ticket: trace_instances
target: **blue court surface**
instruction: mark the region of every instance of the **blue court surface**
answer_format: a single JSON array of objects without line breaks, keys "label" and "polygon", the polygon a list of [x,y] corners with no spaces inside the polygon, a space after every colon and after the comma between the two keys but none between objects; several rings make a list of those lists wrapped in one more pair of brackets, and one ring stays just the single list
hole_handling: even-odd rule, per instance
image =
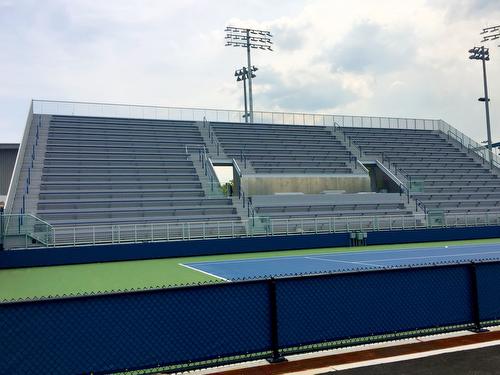
[{"label": "blue court surface", "polygon": [[249,278],[261,278],[282,275],[307,274],[330,272],[342,272],[363,269],[376,269],[396,267],[415,266],[460,262],[496,260],[500,259],[500,243],[493,244],[461,245],[450,246],[376,251],[362,251],[338,253],[329,253],[295,256],[260,258],[205,262],[200,262],[181,264],[186,267],[225,280],[233,280]]}]

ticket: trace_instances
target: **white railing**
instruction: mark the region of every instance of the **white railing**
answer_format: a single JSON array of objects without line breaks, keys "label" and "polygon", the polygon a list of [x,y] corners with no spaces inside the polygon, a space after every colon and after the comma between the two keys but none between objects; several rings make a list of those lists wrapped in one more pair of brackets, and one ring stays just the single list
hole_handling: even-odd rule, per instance
[{"label": "white railing", "polygon": [[[22,247],[26,248],[30,247],[53,246],[53,228],[51,224],[31,214],[4,214],[0,216],[0,228],[1,238],[4,243],[6,239],[16,239],[14,247]],[[31,241],[35,239],[35,243]]]},{"label": "white railing", "polygon": [[4,226],[3,234],[4,238],[24,236],[28,239],[35,239],[39,243],[31,246],[46,247],[77,246],[106,244],[156,242],[227,238],[324,233],[346,233],[376,231],[407,230],[416,230],[430,228],[442,228],[484,226],[500,226],[500,212],[448,214],[430,213],[429,214],[374,216],[333,217],[312,217],[280,219],[257,216],[241,221],[172,222],[168,223],[146,223],[111,225],[67,226],[53,226],[31,215],[25,215],[22,219],[17,215],[11,215],[8,222],[6,216],[3,220]]},{"label": "white railing", "polygon": [[[244,111],[207,108],[192,108],[120,104],[89,102],[57,101],[50,100],[32,100],[33,113],[38,114],[131,118],[146,119],[226,122],[244,123]],[[427,119],[367,116],[342,115],[263,111],[254,111],[254,122],[258,123],[273,124],[324,126],[357,127],[376,128],[390,128],[422,130],[439,130],[449,137],[453,138],[485,160],[489,162],[489,153],[484,151],[484,147],[444,121],[439,119]],[[500,168],[500,157],[492,155],[492,164]]]},{"label": "white railing", "polygon": [[5,208],[5,212],[9,215],[12,211],[14,202],[25,157],[27,145],[29,140],[29,135],[31,131],[33,120],[33,102],[32,102],[29,109],[28,116],[20,146],[17,155],[12,176],[10,182],[6,200]]},{"label": "white railing", "polygon": [[488,150],[485,145],[480,144],[469,137],[444,121],[440,120],[439,126],[438,130],[445,134],[449,139],[453,139],[462,145],[463,148],[469,152],[473,152],[477,155],[487,163],[491,163],[491,165],[500,168],[500,157],[492,153],[490,154]]},{"label": "white railing", "polygon": [[[172,107],[86,102],[43,100],[32,100],[33,114],[66,115],[108,117],[116,117],[148,119],[227,122],[244,123],[244,111],[207,108]],[[485,150],[485,146],[476,142],[441,119],[427,119],[367,116],[342,115],[263,111],[254,111],[254,121],[258,123],[304,125],[352,127],[410,129],[439,130],[449,137],[452,137],[466,147],[470,145],[469,149],[473,150],[480,156],[489,158],[487,151],[483,156],[481,150]],[[500,157],[493,155],[494,164],[500,166]]]},{"label": "white railing", "polygon": [[[108,117],[118,117],[148,119],[180,120],[193,121],[204,121],[244,123],[244,111],[202,108],[191,108],[137,105],[102,103],[40,100],[33,100],[33,112],[39,114],[64,115]],[[254,121],[258,123],[333,126],[335,122],[343,126],[354,127],[373,127],[419,129],[438,130],[440,120],[430,119],[360,116],[284,112],[263,111],[254,111]]]}]

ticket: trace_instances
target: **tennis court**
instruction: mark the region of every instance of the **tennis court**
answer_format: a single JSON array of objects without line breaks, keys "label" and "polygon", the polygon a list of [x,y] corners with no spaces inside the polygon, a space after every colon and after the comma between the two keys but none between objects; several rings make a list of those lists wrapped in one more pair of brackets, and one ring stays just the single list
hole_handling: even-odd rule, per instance
[{"label": "tennis court", "polygon": [[257,278],[281,275],[288,275],[308,273],[338,272],[365,269],[376,269],[392,267],[418,266],[435,263],[476,262],[494,259],[500,259],[500,243],[488,244],[455,245],[436,247],[422,247],[410,249],[400,249],[377,251],[368,251],[337,253],[321,253],[298,256],[276,257],[253,259],[196,262],[181,264],[186,267],[225,280],[233,280],[247,278]]},{"label": "tennis court", "polygon": [[[450,250],[463,249],[462,256],[468,259],[500,258],[500,239],[467,240],[466,241],[421,243],[369,246],[365,248],[328,248],[234,254],[129,261],[25,268],[0,270],[0,300],[11,300],[31,298],[46,298],[50,296],[75,294],[106,293],[115,290],[127,290],[176,285],[182,285],[226,279],[259,275],[275,275],[280,273],[317,272],[332,270],[350,270],[357,268],[375,268],[364,263],[378,264],[382,262],[376,259],[383,259],[387,263],[391,258],[394,263],[396,258],[407,258],[413,255],[416,249],[425,248],[427,261],[441,262],[451,253],[442,251],[446,244]],[[405,264],[416,264],[416,258],[411,263],[407,260],[398,262]],[[482,249],[481,256],[476,255],[478,249]],[[429,254],[437,257],[429,259]],[[463,254],[475,253],[467,256]]]}]

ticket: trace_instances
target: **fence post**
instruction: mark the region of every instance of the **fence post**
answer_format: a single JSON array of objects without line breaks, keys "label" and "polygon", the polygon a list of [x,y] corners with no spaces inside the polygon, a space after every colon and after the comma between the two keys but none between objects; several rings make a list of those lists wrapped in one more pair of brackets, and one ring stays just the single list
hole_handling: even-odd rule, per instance
[{"label": "fence post", "polygon": [[488,330],[481,327],[480,306],[479,301],[476,264],[471,262],[468,266],[470,275],[471,285],[471,297],[473,321],[474,327],[470,331],[477,333],[483,332],[487,332]]},{"label": "fence post", "polygon": [[4,243],[4,208],[2,207],[0,207],[0,251],[4,250],[3,241]]},{"label": "fence post", "polygon": [[278,363],[282,362],[287,361],[285,357],[281,356],[279,349],[278,323],[277,307],[276,286],[276,281],[273,277],[267,281],[268,284],[270,313],[271,345],[272,356],[266,360],[270,363]]}]

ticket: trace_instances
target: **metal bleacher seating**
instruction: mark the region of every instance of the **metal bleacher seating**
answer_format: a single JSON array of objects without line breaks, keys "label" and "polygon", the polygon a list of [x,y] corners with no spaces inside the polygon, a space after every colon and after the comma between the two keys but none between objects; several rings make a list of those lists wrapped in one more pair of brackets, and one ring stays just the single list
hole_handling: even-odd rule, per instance
[{"label": "metal bleacher seating", "polygon": [[66,116],[52,116],[50,120],[35,215],[55,226],[79,226],[86,225],[167,222],[236,221],[240,220],[230,199],[223,196],[217,197],[207,196],[201,180],[203,176],[198,173],[186,151],[186,144],[204,144],[195,122]]},{"label": "metal bleacher seating", "polygon": [[353,161],[353,156],[326,127],[317,127],[294,125],[248,124],[235,123],[211,123],[219,141],[227,156],[240,160],[245,158],[254,173],[265,174],[354,174],[357,165]]},{"label": "metal bleacher seating", "polygon": [[[220,123],[211,124],[226,155],[238,159],[245,158],[251,170],[259,174],[301,174],[305,176],[316,173],[327,174],[346,174],[363,173],[358,165],[354,156],[327,126],[316,126],[253,124]],[[252,200],[253,214],[275,220],[305,218],[363,216],[412,215],[413,210],[406,207],[404,199],[398,194],[315,194],[254,196]]]},{"label": "metal bleacher seating", "polygon": [[497,212],[500,208],[500,175],[498,169],[489,167],[488,163],[439,131],[425,130],[399,129],[342,127],[342,131],[352,139],[353,143],[361,149],[365,159],[377,159],[382,160],[404,176],[414,185],[418,182],[422,188],[412,190],[411,195],[422,202],[427,210],[441,210],[450,213]]},{"label": "metal bleacher seating", "polygon": [[323,217],[334,216],[338,217],[349,216],[404,215],[411,215],[413,210],[405,208],[404,197],[396,193],[360,193],[354,194],[334,193],[333,194],[301,195],[254,196],[252,204],[255,206],[256,213],[260,216],[283,219],[287,218],[291,219],[297,217]]},{"label": "metal bleacher seating", "polygon": [[[399,128],[331,126],[167,120],[51,114],[35,114],[25,134],[24,153],[9,202],[8,212],[15,214],[32,214],[52,228],[61,229],[46,241],[59,246],[61,240],[65,245],[104,242],[120,242],[124,236],[127,240],[146,241],[246,235],[260,233],[253,228],[256,216],[264,224],[287,233],[332,229],[331,219],[344,219],[345,231],[376,228],[384,217],[390,222],[383,227],[391,229],[393,222],[404,228],[407,222],[415,227],[426,220],[420,209],[440,211],[450,214],[500,212],[500,174],[473,151],[438,130],[420,130]],[[370,178],[367,170],[359,161],[380,161],[398,177],[403,176],[411,195],[405,195],[406,190],[392,186],[389,190],[396,193],[346,193],[333,182],[330,192],[327,183],[323,193],[296,194],[281,188],[264,196],[239,191],[236,197],[227,197],[214,187],[214,172],[207,176],[207,168],[214,160],[225,165],[232,162],[241,177],[256,175],[260,178],[287,178],[307,185],[324,176],[332,181]],[[350,227],[349,218],[360,228]],[[360,186],[357,191],[370,188]],[[155,237],[155,230],[162,232]]]}]

